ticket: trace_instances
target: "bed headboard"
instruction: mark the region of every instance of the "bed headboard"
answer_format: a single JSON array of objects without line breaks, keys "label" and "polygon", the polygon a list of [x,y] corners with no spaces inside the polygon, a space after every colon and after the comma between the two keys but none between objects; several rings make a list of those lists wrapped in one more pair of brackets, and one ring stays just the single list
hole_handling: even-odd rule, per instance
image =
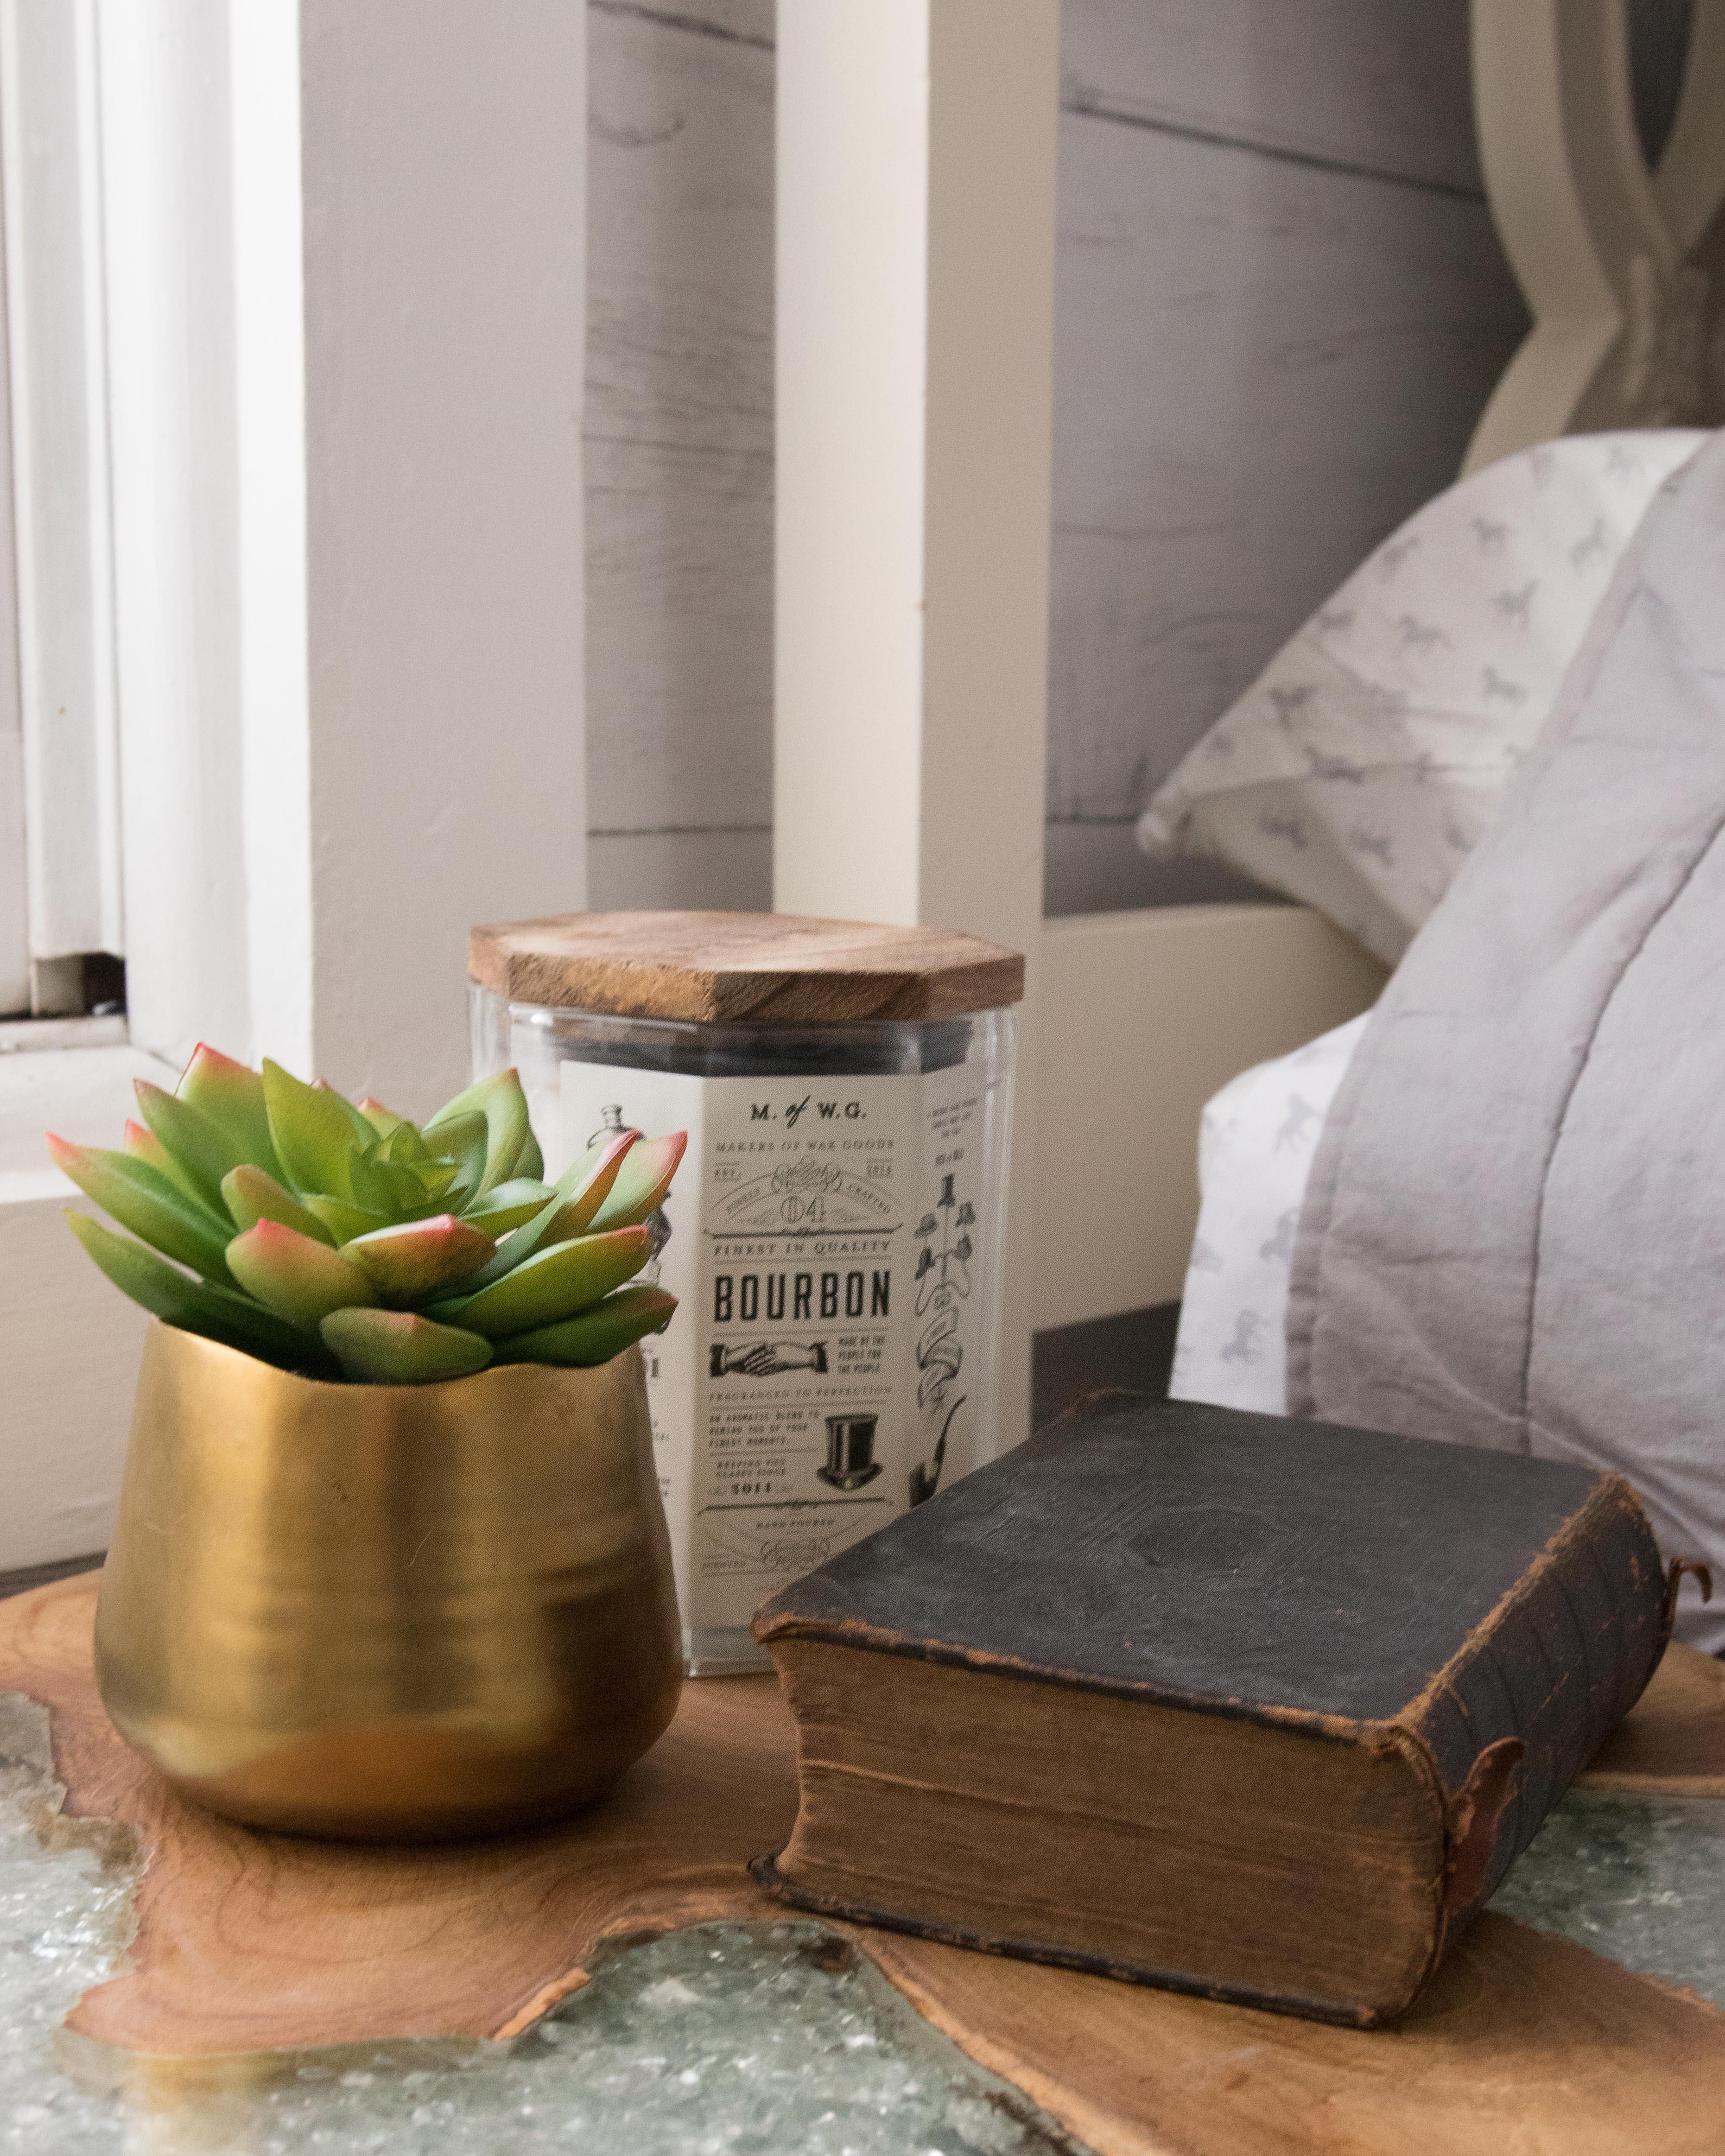
[{"label": "bed headboard", "polygon": [[[1535,322],[1486,406],[1468,449],[1464,472],[1566,432],[1725,422],[1725,343],[1718,314],[1725,253],[1725,0],[1697,0],[1682,95],[1656,172],[1648,172],[1635,127],[1625,0],[1472,0],[1474,92],[1482,165],[1495,221]],[[1197,1212],[1196,1135],[1200,1104],[1233,1075],[1352,1017],[1376,998],[1385,970],[1322,917],[1298,906],[1199,905],[1053,921],[1045,924],[1035,1034],[1033,1322],[1053,1327],[1178,1298]]]},{"label": "bed headboard", "polygon": [[1481,165],[1495,223],[1535,322],[1486,408],[1466,454],[1465,472],[1558,434],[1624,428],[1718,424],[1725,417],[1717,306],[1725,252],[1725,11],[1717,0],[1697,0],[1681,99],[1656,171],[1649,172],[1635,127],[1625,0],[1472,0],[1474,99]]}]

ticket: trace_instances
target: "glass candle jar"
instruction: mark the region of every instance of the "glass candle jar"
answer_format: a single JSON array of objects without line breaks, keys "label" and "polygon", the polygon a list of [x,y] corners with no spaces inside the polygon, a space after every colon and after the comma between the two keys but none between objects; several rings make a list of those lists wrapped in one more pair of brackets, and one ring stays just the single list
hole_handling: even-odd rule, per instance
[{"label": "glass candle jar", "polygon": [[660,1485],[670,1529],[688,1665],[696,1676],[767,1665],[747,1630],[752,1610],[778,1587],[919,1502],[993,1451],[1004,1228],[1020,957],[967,936],[773,916],[670,913],[577,916],[474,932],[472,1014],[475,1075],[514,1065],[521,1075],[551,1178],[608,1130],[688,1131],[689,1148],[654,1229],[655,1255],[644,1276],[680,1298],[668,1330],[643,1342]]}]

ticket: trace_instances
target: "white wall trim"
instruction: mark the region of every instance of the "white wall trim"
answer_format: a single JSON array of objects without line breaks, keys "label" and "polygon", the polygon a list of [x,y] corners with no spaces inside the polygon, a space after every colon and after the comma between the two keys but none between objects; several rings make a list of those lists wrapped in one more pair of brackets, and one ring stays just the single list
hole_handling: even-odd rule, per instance
[{"label": "white wall trim", "polygon": [[[466,1081],[465,936],[475,922],[567,909],[584,901],[581,413],[584,367],[585,10],[561,0],[492,0],[480,35],[463,0],[0,0],[0,78],[45,23],[80,23],[81,84],[100,85],[112,395],[95,408],[111,419],[119,720],[123,732],[131,1047],[8,1056],[0,1066],[0,1127],[10,1100],[20,1157],[0,1179],[0,1259],[30,1286],[0,1321],[9,1409],[0,1426],[0,1487],[30,1494],[0,1525],[0,1568],[100,1548],[143,1322],[66,1235],[39,1131],[116,1144],[137,1072],[170,1084],[198,1037],[427,1112]],[[46,485],[35,422],[20,433],[33,488]],[[41,382],[41,322],[13,336]],[[38,578],[32,603],[54,624],[73,619]],[[45,709],[39,636],[31,696]]]},{"label": "white wall trim", "polygon": [[584,348],[586,11],[563,0],[489,0],[480,34],[470,0],[300,0],[300,24],[305,357],[306,639],[309,655],[313,1055],[332,1082],[368,1086],[408,1112],[429,1111],[466,1079],[465,937],[473,923],[568,911],[585,902],[582,444]]},{"label": "white wall trim", "polygon": [[300,1071],[313,1066],[313,878],[307,584],[305,380],[300,86],[298,0],[230,0],[230,36],[239,695],[244,733],[241,819],[245,855],[245,958],[252,1048]]},{"label": "white wall trim", "polygon": [[5,0],[0,6],[0,196],[3,196],[21,706],[31,957],[41,960],[88,951],[125,949],[120,866],[120,797],[114,675],[101,170],[94,0]]},{"label": "white wall trim", "polygon": [[[12,400],[4,270],[6,255],[3,208],[0,208],[0,1014],[21,1014],[30,1008],[32,987],[28,933],[28,875],[25,811],[24,764],[18,665],[17,557],[12,435]],[[6,187],[3,154],[0,154],[0,202]],[[0,132],[4,127],[3,100],[0,100]]]},{"label": "white wall trim", "polygon": [[465,937],[474,921],[569,908],[584,899],[581,410],[584,365],[584,16],[555,0],[500,0],[477,41],[461,0],[99,0],[110,264],[116,546],[133,1040],[177,1064],[201,1035],[427,1109],[465,1081]]},{"label": "white wall trim", "polygon": [[234,255],[225,8],[221,0],[97,0],[106,217],[117,671],[124,780],[123,844],[128,921],[128,1004],[133,1040],[179,1065],[202,1034],[223,1044],[249,1038],[236,541]]},{"label": "white wall trim", "polygon": [[774,903],[783,911],[966,928],[1025,952],[1031,962],[1014,1147],[1014,1204],[1009,1223],[999,1443],[1012,1444],[1029,1426],[1030,1159],[1045,797],[1055,151],[1059,80],[1058,0],[880,0],[868,9],[802,3],[779,9],[778,50],[777,476]]},{"label": "white wall trim", "polygon": [[1030,1196],[1035,1220],[1034,1302],[1037,1326],[1049,1328],[1179,1299],[1198,1214],[1197,1150],[1200,1110],[1210,1096],[1241,1070],[1291,1050],[1368,1008],[1383,988],[1386,970],[1326,918],[1302,906],[1232,903],[1180,906],[1050,921],[1042,933],[1039,1045],[1040,1102]]}]

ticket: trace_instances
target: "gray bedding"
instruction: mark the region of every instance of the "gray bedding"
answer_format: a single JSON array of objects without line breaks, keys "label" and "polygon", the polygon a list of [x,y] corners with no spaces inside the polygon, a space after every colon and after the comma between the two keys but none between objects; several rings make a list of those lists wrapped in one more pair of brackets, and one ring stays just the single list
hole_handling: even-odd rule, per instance
[{"label": "gray bedding", "polygon": [[1666,485],[1628,552],[1502,815],[1404,957],[1353,1058],[1321,1139],[1299,1224],[1288,1314],[1289,1408],[1295,1414],[1589,1463],[1623,1471],[1642,1495],[1666,1553],[1710,1559],[1722,1591],[1716,1615],[1686,1586],[1679,1633],[1713,1652],[1725,1648],[1725,435],[1717,435]]}]

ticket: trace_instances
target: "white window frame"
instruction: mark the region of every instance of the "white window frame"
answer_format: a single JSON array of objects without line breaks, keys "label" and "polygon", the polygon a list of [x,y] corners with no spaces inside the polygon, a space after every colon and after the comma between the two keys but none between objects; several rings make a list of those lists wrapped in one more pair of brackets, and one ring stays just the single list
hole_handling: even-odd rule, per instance
[{"label": "white window frame", "polygon": [[24,768],[18,658],[18,631],[12,458],[9,426],[5,423],[11,409],[10,373],[5,334],[3,218],[0,218],[0,1013],[22,1013],[29,1008],[31,995]]},{"label": "white window frame", "polygon": [[[15,382],[26,783],[88,808],[100,844],[74,916],[56,841],[29,893],[32,947],[117,948],[123,896],[131,1045],[10,1055],[0,1029],[0,1573],[103,1547],[123,1453],[142,1316],[120,1300],[65,1234],[68,1190],[40,1160],[39,1131],[113,1143],[138,1075],[171,1081],[199,1038],[254,1060],[265,1054],[423,1114],[465,1082],[465,932],[477,922],[567,911],[585,902],[581,531],[584,368],[585,11],[566,0],[0,0],[0,130],[18,151],[39,79],[74,112],[78,217],[1,144]],[[52,336],[79,325],[79,423],[50,446],[38,408]],[[54,552],[34,511],[74,474],[86,517],[81,547]],[[75,709],[93,744],[77,793],[60,784],[57,720]],[[81,269],[57,279],[41,234],[76,229]]]},{"label": "white window frame", "polygon": [[[81,953],[124,952],[118,729],[116,719],[98,46],[95,0],[0,0],[0,205],[3,205],[10,511],[9,649],[0,645],[0,668],[15,684],[17,726],[0,729],[13,742],[0,778],[0,815],[16,803],[0,835],[6,888],[0,894],[0,1010],[81,1009]],[[24,937],[30,981],[19,981],[17,848],[23,836]]]}]

